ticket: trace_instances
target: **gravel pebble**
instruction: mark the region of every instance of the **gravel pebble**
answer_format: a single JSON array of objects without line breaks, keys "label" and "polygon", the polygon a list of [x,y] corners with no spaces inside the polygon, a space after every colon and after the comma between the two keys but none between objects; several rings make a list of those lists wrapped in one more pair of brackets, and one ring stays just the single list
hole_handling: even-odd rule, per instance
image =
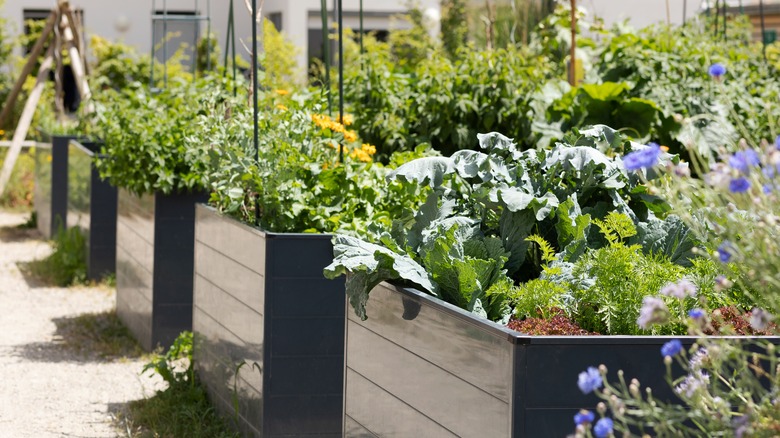
[{"label": "gravel pebble", "polygon": [[34,281],[27,281],[17,266],[19,262],[27,262],[45,257],[51,250],[49,243],[40,239],[34,230],[21,230],[13,228],[25,221],[28,215],[0,211],[0,437],[20,438],[27,437],[114,437],[127,435],[118,429],[113,420],[114,414],[128,402],[151,395],[161,386],[159,380],[140,374],[145,359],[124,359],[112,361],[91,360],[59,346],[55,337],[56,320],[85,313],[104,312],[115,307],[115,291],[104,286],[63,288],[41,287]]}]

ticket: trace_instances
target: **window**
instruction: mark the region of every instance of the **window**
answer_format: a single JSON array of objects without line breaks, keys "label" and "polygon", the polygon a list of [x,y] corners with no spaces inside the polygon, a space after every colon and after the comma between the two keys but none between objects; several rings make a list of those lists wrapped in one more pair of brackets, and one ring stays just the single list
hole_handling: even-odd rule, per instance
[{"label": "window", "polygon": [[186,68],[192,69],[195,64],[197,43],[200,37],[200,19],[194,11],[169,11],[156,10],[153,17],[153,51],[156,61],[165,62],[176,56]]},{"label": "window", "polygon": [[777,30],[772,29],[770,30],[766,30],[764,31],[763,40],[764,44],[771,44],[777,41]]},{"label": "window", "polygon": [[[30,53],[44,27],[47,20],[52,11],[51,9],[23,9],[24,34],[26,38],[24,53],[26,55]],[[83,10],[79,9],[74,9],[75,18],[81,22],[83,27],[84,18],[83,15]]]},{"label": "window", "polygon": [[276,30],[280,32],[283,30],[282,27],[282,13],[270,13],[268,16],[269,21],[275,26]]}]

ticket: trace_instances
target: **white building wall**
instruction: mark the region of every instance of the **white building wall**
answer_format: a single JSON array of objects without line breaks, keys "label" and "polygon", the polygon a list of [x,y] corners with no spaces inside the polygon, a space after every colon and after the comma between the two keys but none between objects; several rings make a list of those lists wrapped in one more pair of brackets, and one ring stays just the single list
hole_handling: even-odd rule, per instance
[{"label": "white building wall", "polygon": [[[122,41],[137,48],[141,53],[149,53],[151,49],[151,19],[153,0],[71,0],[71,6],[84,10],[84,23],[87,35],[96,34],[113,41]],[[319,13],[321,0],[257,0],[258,7],[264,2],[262,13],[266,16],[275,12],[282,12],[282,25],[284,33],[300,50],[298,57],[299,65],[305,65],[308,48],[309,10]],[[56,0],[6,0],[0,13],[8,18],[16,33],[23,29],[23,9],[51,9],[57,4]],[[211,27],[224,51],[227,30],[227,23],[230,0],[210,0]],[[234,0],[235,37],[243,41],[247,47],[251,47],[252,20],[243,0]],[[406,11],[406,0],[363,0],[364,11],[370,11],[397,14]],[[161,10],[165,1],[169,10],[193,10],[197,4],[201,13],[205,14],[210,3],[206,0],[154,0],[155,9]],[[359,11],[359,0],[343,0],[344,15]],[[388,27],[390,20],[379,20],[375,18],[364,20],[366,28]],[[439,0],[419,0],[421,7],[438,11]],[[344,26],[358,29],[358,19],[345,19]],[[240,41],[237,45],[237,52],[248,58]],[[314,28],[321,29],[321,23],[319,19],[311,23]],[[328,0],[328,7],[332,11],[335,0]],[[206,32],[206,23],[202,24],[202,33]],[[126,32],[121,31],[123,23],[127,28]]]},{"label": "white building wall", "polygon": [[669,22],[674,25],[679,25],[683,23],[684,6],[687,8],[687,18],[689,19],[698,13],[702,4],[701,0],[578,0],[577,5],[588,10],[591,15],[599,16],[604,20],[607,27],[627,20],[632,27],[641,28],[653,24],[667,22],[667,2],[669,6]]}]

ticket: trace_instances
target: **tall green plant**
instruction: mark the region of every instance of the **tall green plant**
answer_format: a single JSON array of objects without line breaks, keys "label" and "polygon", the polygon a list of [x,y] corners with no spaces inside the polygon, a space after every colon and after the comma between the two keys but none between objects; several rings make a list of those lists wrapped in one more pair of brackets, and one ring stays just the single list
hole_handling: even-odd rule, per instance
[{"label": "tall green plant", "polygon": [[444,49],[451,58],[457,58],[459,50],[466,47],[468,40],[469,25],[467,11],[468,0],[440,0],[441,14],[441,40]]}]

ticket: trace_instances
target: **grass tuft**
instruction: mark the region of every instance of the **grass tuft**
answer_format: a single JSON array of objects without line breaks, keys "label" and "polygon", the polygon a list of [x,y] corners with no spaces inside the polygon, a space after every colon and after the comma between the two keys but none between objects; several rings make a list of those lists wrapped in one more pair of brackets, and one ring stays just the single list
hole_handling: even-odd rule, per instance
[{"label": "grass tuft", "polygon": [[170,385],[165,391],[159,391],[151,398],[133,401],[128,404],[124,412],[118,415],[118,419],[123,429],[133,438],[239,438],[238,434],[230,430],[228,423],[223,419],[219,417],[209,402],[205,391],[197,380],[193,383],[186,382]]},{"label": "grass tuft", "polygon": [[183,332],[164,355],[156,354],[143,370],[152,370],[161,377],[168,385],[166,389],[158,392],[151,398],[130,402],[123,411],[119,412],[118,422],[130,437],[149,438],[239,438],[238,434],[231,430],[226,420],[220,418],[210,403],[206,392],[200,383],[194,370],[192,359],[193,337],[192,332]]},{"label": "grass tuft", "polygon": [[99,313],[89,313],[56,321],[57,329],[55,334],[63,347],[78,354],[93,356],[103,360],[112,360],[126,358],[137,358],[143,356],[144,352],[118,317],[115,310]]}]

